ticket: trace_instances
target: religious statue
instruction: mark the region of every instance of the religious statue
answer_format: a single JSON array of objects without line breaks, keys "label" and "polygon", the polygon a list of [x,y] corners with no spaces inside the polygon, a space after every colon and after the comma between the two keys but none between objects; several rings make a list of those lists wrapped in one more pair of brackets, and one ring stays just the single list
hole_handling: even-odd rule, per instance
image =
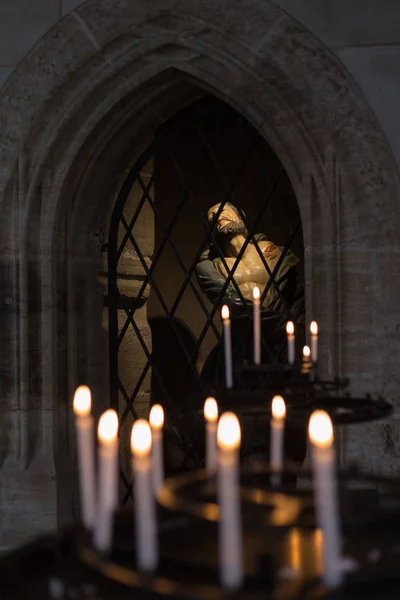
[{"label": "religious statue", "polygon": [[[285,334],[285,327],[289,313],[291,318],[301,328],[304,322],[304,287],[297,270],[299,260],[290,249],[283,253],[283,248],[276,245],[263,234],[257,234],[247,243],[248,233],[245,221],[245,213],[227,201],[222,207],[218,204],[208,209],[207,220],[213,224],[212,241],[206,252],[201,257],[195,269],[200,287],[212,303],[225,304],[229,306],[232,320],[237,322],[231,331],[240,334],[240,322],[248,319],[253,298],[253,289],[257,286],[260,290],[262,301],[261,319],[264,342],[271,345]],[[233,273],[233,277],[226,287],[226,280],[240,254],[240,259]]]}]

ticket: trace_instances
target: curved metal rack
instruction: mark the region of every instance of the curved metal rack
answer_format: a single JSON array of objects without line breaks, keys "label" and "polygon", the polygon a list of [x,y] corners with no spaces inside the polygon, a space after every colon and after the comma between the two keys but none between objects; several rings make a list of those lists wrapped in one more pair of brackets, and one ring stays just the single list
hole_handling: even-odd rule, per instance
[{"label": "curved metal rack", "polygon": [[[327,591],[321,583],[321,535],[314,522],[313,489],[310,474],[289,469],[283,473],[283,485],[277,490],[272,488],[270,482],[271,470],[263,463],[256,463],[241,470],[241,494],[243,513],[243,537],[245,578],[243,589],[233,594],[227,594],[219,585],[218,552],[218,509],[215,503],[215,482],[202,471],[168,480],[160,496],[159,523],[160,564],[157,573],[151,575],[140,573],[135,569],[134,530],[131,510],[118,514],[115,527],[115,544],[109,556],[102,556],[92,548],[86,532],[76,528],[69,529],[58,536],[49,537],[0,560],[0,576],[2,600],[18,597],[15,586],[29,583],[27,590],[40,589],[43,600],[127,600],[134,597],[138,599],[193,600],[221,600],[229,596],[239,600],[370,600],[397,600],[400,584],[400,543],[400,481],[368,476],[353,471],[339,474],[340,505],[342,514],[344,584],[334,591]],[[297,486],[285,479],[285,473],[298,476]],[[42,577],[41,585],[34,583]]]},{"label": "curved metal rack", "polygon": [[[350,424],[386,418],[390,416],[393,411],[393,406],[382,398],[373,399],[369,394],[364,397],[354,397],[347,393],[343,396],[332,395],[317,386],[321,383],[317,380],[304,382],[302,391],[296,389],[287,393],[275,389],[271,390],[228,390],[224,388],[210,390],[209,395],[215,396],[221,411],[231,410],[242,416],[271,418],[271,402],[274,395],[280,392],[284,397],[287,410],[287,419],[292,422],[298,422],[301,426],[307,422],[311,413],[317,409],[322,409],[327,411],[335,425]],[[188,399],[186,415],[190,414],[202,417],[203,412],[204,394],[192,394]],[[323,382],[331,385],[333,390],[336,382]],[[338,386],[344,386],[343,382],[338,382]],[[188,408],[191,403],[192,411]]]}]

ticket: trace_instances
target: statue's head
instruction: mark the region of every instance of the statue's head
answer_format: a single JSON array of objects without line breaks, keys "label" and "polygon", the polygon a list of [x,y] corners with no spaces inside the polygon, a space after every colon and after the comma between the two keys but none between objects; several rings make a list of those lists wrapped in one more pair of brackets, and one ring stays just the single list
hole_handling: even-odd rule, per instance
[{"label": "statue's head", "polygon": [[[230,237],[241,234],[247,236],[248,234],[245,222],[246,217],[244,212],[229,202],[224,202],[223,206],[215,223],[215,228],[217,236],[222,238],[226,236]],[[221,202],[211,207],[208,211],[207,218],[210,223],[214,221],[217,214],[221,206]]]}]

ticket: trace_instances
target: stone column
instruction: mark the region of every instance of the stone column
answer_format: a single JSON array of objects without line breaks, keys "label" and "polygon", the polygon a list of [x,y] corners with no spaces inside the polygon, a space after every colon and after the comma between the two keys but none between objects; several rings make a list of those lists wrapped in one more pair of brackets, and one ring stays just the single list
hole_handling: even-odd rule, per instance
[{"label": "stone column", "polygon": [[[123,329],[128,317],[126,311],[135,307],[133,318],[150,355],[152,350],[151,333],[147,318],[147,302],[151,286],[147,284],[138,302],[138,296],[146,277],[146,271],[143,260],[149,270],[151,266],[151,257],[154,246],[154,214],[149,204],[146,200],[131,233],[140,249],[142,256],[140,257],[131,242],[127,241],[118,263],[117,279],[119,292],[118,319],[119,333]],[[147,358],[137,334],[130,323],[118,348],[118,374],[129,398],[133,394],[147,363]],[[119,397],[119,417],[122,422],[120,428],[120,445],[121,467],[129,479],[131,470],[130,449],[130,437],[134,416],[128,408],[124,395],[120,390]],[[137,417],[148,418],[150,395],[151,368],[149,367],[134,397],[133,408]],[[143,196],[143,190],[137,181],[126,202],[123,213],[128,224],[134,215]],[[104,255],[103,271],[99,276],[107,295],[108,276],[107,267],[107,251]],[[147,186],[152,170],[152,164],[148,163],[145,169],[140,175]],[[103,310],[103,328],[108,332],[108,307]],[[121,243],[126,229],[120,223],[119,234],[119,243]]]}]

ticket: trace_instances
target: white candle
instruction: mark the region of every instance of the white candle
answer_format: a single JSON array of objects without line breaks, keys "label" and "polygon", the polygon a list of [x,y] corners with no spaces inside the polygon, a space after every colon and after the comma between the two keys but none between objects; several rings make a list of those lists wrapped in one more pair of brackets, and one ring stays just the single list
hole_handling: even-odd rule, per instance
[{"label": "white candle", "polygon": [[100,417],[98,428],[98,463],[99,473],[97,510],[95,527],[94,544],[97,549],[102,552],[108,552],[111,548],[113,532],[114,513],[117,507],[118,497],[118,418],[117,414],[114,410],[109,409]]},{"label": "white candle", "polygon": [[155,500],[152,486],[151,467],[151,454],[152,438],[150,426],[144,419],[139,419],[133,424],[131,435],[132,465],[134,477],[133,487],[134,497],[134,510],[136,535],[135,539],[137,564],[139,571],[152,572],[158,565],[158,553]]},{"label": "white candle", "polygon": [[231,336],[231,332],[229,314],[229,309],[227,305],[224,305],[222,308],[221,315],[223,320],[224,334],[224,347],[225,365],[225,369],[226,387],[229,389],[233,387],[233,380],[232,357]]},{"label": "white candle", "polygon": [[276,486],[280,485],[281,477],[279,472],[281,471],[283,466],[284,446],[284,430],[286,411],[285,402],[281,396],[275,396],[272,401],[271,413],[272,412],[270,439],[270,460],[271,470],[276,472],[271,479],[272,484]]},{"label": "white candle", "polygon": [[308,362],[310,359],[310,353],[311,355],[310,347],[306,345],[303,348],[303,362]]},{"label": "white candle", "polygon": [[253,327],[254,349],[254,363],[257,365],[261,364],[261,333],[260,310],[260,291],[258,287],[253,287]]},{"label": "white candle", "polygon": [[287,352],[288,362],[290,365],[294,364],[295,360],[295,341],[294,328],[294,324],[292,321],[288,321],[286,326],[287,338]]},{"label": "white candle", "polygon": [[152,471],[153,489],[156,496],[164,482],[164,464],[163,441],[164,412],[162,406],[159,404],[155,404],[150,411],[149,419],[152,435]]},{"label": "white candle", "polygon": [[309,423],[309,437],[311,444],[314,481],[314,488],[317,522],[322,531],[323,569],[323,581],[328,588],[332,588],[341,584],[343,577],[343,572],[341,568],[341,547],[339,520],[338,497],[335,470],[335,454],[333,444],[333,429],[331,419],[325,411],[317,410],[311,416]]},{"label": "white candle", "polygon": [[240,446],[241,434],[239,422],[234,413],[228,412],[222,415],[219,421],[217,432],[218,448],[218,459],[217,492],[220,512],[219,519],[219,553],[221,580],[224,588],[232,590],[238,589],[241,585],[243,578],[242,551],[242,539],[240,505],[238,465],[238,451]]},{"label": "white candle", "polygon": [[80,503],[84,528],[91,530],[95,521],[95,461],[94,438],[94,429],[93,418],[91,414],[91,394],[90,389],[86,386],[79,386],[76,391],[74,397],[73,405],[75,416],[77,443],[77,449],[79,469]]},{"label": "white candle", "polygon": [[318,361],[318,326],[316,322],[317,321],[312,321],[310,325],[311,341],[311,359],[314,364]]},{"label": "white candle", "polygon": [[211,397],[206,399],[204,406],[204,414],[206,425],[206,467],[209,473],[211,474],[215,473],[217,466],[217,432],[218,410],[218,406],[216,400]]}]

